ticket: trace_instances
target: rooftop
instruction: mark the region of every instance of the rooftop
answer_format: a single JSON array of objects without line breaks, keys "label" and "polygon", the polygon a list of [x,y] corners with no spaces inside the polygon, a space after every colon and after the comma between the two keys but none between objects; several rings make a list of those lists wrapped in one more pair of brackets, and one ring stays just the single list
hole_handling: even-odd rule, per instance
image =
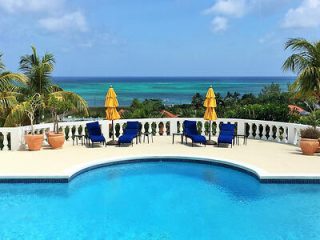
[{"label": "rooftop", "polygon": [[175,137],[176,142],[172,145],[172,136],[156,136],[153,143],[143,143],[132,146],[110,146],[104,147],[98,145],[94,148],[83,146],[81,144],[73,146],[72,140],[67,141],[62,149],[54,150],[46,147],[40,151],[35,152],[25,151],[2,151],[0,161],[0,178],[5,179],[59,179],[66,181],[76,174],[83,170],[94,166],[128,160],[144,158],[170,156],[170,157],[191,158],[198,160],[203,160],[222,163],[238,167],[249,171],[253,173],[261,179],[320,179],[320,153],[313,156],[305,156],[301,154],[299,147],[293,145],[249,139],[247,145],[243,145],[240,139],[240,146],[236,145],[232,148],[228,148],[209,146],[195,146],[180,144],[180,136]]}]

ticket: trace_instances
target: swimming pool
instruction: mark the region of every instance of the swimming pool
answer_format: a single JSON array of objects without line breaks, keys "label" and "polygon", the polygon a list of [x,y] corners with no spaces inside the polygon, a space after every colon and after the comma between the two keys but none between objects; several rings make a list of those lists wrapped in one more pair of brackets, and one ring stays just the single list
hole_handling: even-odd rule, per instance
[{"label": "swimming pool", "polygon": [[79,175],[68,184],[43,183],[39,184],[0,184],[0,239],[112,239],[157,240],[174,239],[178,240],[235,239],[287,239],[320,239],[320,185],[314,184],[261,184],[252,176],[245,173],[221,166],[181,162],[140,162],[99,168]]}]

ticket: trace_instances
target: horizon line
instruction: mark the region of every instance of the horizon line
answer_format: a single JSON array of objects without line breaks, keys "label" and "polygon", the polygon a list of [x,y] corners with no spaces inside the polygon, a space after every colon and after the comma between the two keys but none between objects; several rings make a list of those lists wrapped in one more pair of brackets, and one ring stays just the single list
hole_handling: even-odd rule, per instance
[{"label": "horizon line", "polygon": [[240,76],[234,75],[229,75],[231,76],[224,75],[226,76],[219,75],[213,76],[215,75],[209,76],[208,75],[202,76],[185,76],[181,75],[165,76],[154,75],[156,76],[150,75],[140,76],[136,75],[132,76],[127,75],[121,76],[122,75],[114,76],[108,76],[96,75],[98,76],[90,75],[74,76],[60,75],[56,75],[51,77],[72,77],[77,78],[77,77],[81,78],[86,77],[107,78],[151,78],[197,78],[195,77],[204,78],[208,78],[212,77],[216,78],[221,77],[221,78],[232,77],[274,77],[296,77],[296,75],[238,75]]}]

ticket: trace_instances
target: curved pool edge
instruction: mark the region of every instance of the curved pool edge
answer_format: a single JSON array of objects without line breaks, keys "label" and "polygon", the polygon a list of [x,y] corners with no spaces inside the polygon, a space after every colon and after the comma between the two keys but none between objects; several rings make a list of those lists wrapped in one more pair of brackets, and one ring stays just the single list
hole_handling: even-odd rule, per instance
[{"label": "curved pool edge", "polygon": [[236,171],[240,171],[253,176],[262,183],[320,183],[320,175],[304,174],[292,174],[288,173],[282,174],[271,174],[258,167],[245,163],[239,162],[235,160],[226,159],[203,156],[168,155],[142,155],[136,156],[130,156],[115,158],[108,158],[100,159],[77,165],[64,171],[64,175],[47,175],[43,176],[37,175],[26,175],[16,176],[12,175],[0,176],[0,183],[67,183],[79,175],[88,171],[107,166],[121,164],[127,164],[139,162],[156,162],[160,161],[177,162],[190,162],[202,164],[213,164],[235,169]]},{"label": "curved pool edge", "polygon": [[121,164],[127,164],[141,162],[185,162],[189,162],[203,164],[211,164],[220,165],[244,172],[251,175],[255,177],[260,181],[266,173],[263,170],[248,164],[240,164],[234,161],[230,160],[219,159],[200,156],[195,156],[173,155],[143,155],[139,156],[130,156],[110,159],[106,160],[105,159],[79,165],[65,172],[68,177],[69,182],[74,178],[83,173],[98,168],[106,166]]}]

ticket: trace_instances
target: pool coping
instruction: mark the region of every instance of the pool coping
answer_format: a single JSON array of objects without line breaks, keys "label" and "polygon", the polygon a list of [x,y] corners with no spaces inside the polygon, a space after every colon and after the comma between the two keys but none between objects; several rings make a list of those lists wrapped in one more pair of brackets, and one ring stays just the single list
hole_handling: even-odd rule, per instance
[{"label": "pool coping", "polygon": [[182,161],[183,162],[190,162],[202,164],[207,164],[220,165],[226,167],[235,169],[235,170],[244,172],[253,176],[262,183],[320,183],[320,175],[302,173],[298,174],[284,173],[272,174],[262,169],[247,163],[240,163],[235,160],[202,156],[190,156],[169,154],[171,155],[139,155],[120,157],[116,157],[99,159],[77,165],[65,170],[63,175],[47,175],[43,176],[39,175],[5,175],[0,176],[0,183],[67,183],[82,173],[101,167],[120,164],[127,164],[137,162],[157,162],[161,161],[176,162]]}]

